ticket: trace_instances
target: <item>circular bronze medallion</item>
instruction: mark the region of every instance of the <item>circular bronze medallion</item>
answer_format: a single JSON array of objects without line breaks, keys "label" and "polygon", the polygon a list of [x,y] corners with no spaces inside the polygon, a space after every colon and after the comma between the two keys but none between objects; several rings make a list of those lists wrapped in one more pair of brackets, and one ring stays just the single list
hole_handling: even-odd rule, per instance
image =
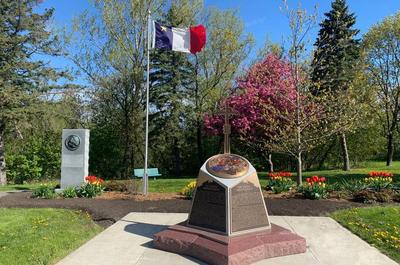
[{"label": "circular bronze medallion", "polygon": [[249,165],[247,161],[239,155],[229,154],[221,154],[211,157],[208,161],[206,167],[209,173],[215,176],[223,178],[228,178],[228,179],[241,177],[247,173],[249,169]]},{"label": "circular bronze medallion", "polygon": [[70,151],[75,151],[79,148],[80,144],[81,141],[79,136],[75,135],[71,135],[67,137],[65,141],[65,147]]}]

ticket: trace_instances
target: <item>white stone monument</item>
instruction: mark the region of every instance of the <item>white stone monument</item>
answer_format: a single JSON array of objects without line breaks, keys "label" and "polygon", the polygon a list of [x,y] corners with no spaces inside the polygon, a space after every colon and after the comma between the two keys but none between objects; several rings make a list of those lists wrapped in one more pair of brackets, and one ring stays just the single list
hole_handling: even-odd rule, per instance
[{"label": "white stone monument", "polygon": [[89,156],[89,129],[63,129],[62,138],[62,151],[61,174],[61,184],[60,182],[61,189],[65,189],[67,187],[77,187],[85,182],[85,177],[88,176]]}]

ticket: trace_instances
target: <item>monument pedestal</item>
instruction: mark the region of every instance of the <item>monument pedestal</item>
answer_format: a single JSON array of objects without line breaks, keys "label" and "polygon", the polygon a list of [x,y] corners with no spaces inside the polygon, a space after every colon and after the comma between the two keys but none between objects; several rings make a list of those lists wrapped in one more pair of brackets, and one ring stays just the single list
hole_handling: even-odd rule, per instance
[{"label": "monument pedestal", "polygon": [[227,153],[210,157],[200,169],[188,221],[181,224],[176,225],[154,235],[155,238],[153,242],[155,247],[164,250],[194,257],[213,265],[241,265],[250,264],[263,259],[280,256],[302,253],[306,251],[306,243],[305,239],[284,228],[270,223],[267,210],[256,170],[245,158],[232,154]]},{"label": "monument pedestal", "polygon": [[306,251],[306,243],[305,239],[282,227],[272,224],[271,229],[235,236],[228,236],[210,232],[190,227],[182,223],[171,227],[154,235],[153,245],[159,249],[193,257],[213,265],[244,265],[253,263],[263,259],[294,254],[302,253]]}]

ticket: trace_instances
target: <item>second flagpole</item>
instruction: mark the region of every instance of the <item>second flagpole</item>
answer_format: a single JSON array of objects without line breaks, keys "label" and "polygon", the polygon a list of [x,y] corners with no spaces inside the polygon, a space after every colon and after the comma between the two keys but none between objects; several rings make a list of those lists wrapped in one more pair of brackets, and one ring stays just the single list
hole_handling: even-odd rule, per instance
[{"label": "second flagpole", "polygon": [[144,195],[148,195],[148,146],[149,114],[149,82],[150,60],[150,42],[151,34],[150,36],[151,18],[151,12],[149,8],[148,15],[148,19],[147,40],[147,70],[146,91],[146,115],[145,136],[145,146],[144,177],[143,175],[144,182],[143,191]]}]

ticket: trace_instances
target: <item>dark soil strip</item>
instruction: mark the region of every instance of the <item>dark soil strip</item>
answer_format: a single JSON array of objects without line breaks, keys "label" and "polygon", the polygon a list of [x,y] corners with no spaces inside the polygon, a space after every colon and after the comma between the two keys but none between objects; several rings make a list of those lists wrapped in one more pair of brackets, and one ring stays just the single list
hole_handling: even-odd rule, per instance
[{"label": "dark soil strip", "polygon": [[[5,207],[10,208],[14,207],[19,208],[59,208],[76,209],[86,211],[92,215],[93,220],[104,227],[107,227],[131,212],[156,212],[185,213],[189,212],[191,202],[189,200],[177,199],[153,201],[117,200],[93,199],[80,198],[72,199],[33,199],[30,192],[20,192],[11,194],[0,198],[0,207]],[[291,198],[293,199],[266,199],[267,208],[270,215],[307,216],[322,216],[339,209],[364,206],[364,204],[346,201],[322,200],[308,200]]]}]

